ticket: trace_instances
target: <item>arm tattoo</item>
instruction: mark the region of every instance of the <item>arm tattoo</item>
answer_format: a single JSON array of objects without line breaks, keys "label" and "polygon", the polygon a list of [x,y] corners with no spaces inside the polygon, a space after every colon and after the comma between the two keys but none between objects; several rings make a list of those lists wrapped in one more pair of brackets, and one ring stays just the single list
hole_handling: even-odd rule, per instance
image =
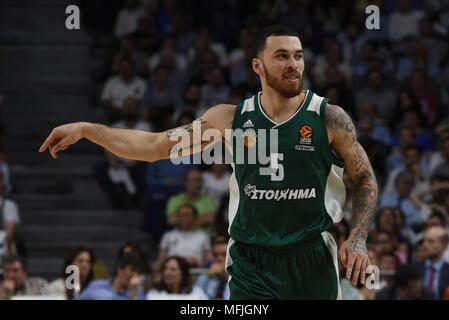
[{"label": "arm tattoo", "polygon": [[340,155],[344,155],[345,164],[350,174],[354,184],[351,229],[356,231],[348,245],[356,252],[367,254],[366,245],[365,243],[367,238],[371,222],[375,212],[378,194],[378,185],[371,165],[363,148],[357,140],[354,125],[349,115],[340,108],[335,106],[328,105],[326,109],[326,119],[327,127],[334,137],[333,146]]},{"label": "arm tattoo", "polygon": [[170,149],[168,154],[169,156],[174,155],[178,155],[180,158],[182,155],[183,151],[188,150],[189,150],[189,152],[188,154],[190,155],[195,147],[202,146],[208,143],[213,143],[210,141],[202,141],[199,143],[189,145],[191,146],[181,147],[174,147]]},{"label": "arm tattoo", "polygon": [[207,121],[206,121],[201,118],[198,118],[200,119],[194,121],[194,122],[181,127],[176,128],[172,129],[166,131],[166,136],[169,138],[173,136],[179,136],[183,137],[189,134],[193,133],[194,129],[196,129],[196,127],[207,123]]}]

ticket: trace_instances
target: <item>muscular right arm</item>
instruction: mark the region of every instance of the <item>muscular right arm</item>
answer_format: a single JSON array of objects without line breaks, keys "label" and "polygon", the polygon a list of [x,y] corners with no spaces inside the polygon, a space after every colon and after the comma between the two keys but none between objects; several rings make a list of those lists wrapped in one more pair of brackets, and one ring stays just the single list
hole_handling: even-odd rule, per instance
[{"label": "muscular right arm", "polygon": [[[180,156],[182,150],[187,148],[190,154],[198,152],[211,143],[211,141],[200,141],[201,147],[193,145],[193,137],[194,125],[201,123],[201,135],[207,129],[215,129],[219,131],[222,137],[225,137],[225,129],[230,128],[235,110],[235,106],[229,105],[218,105],[211,108],[201,117],[193,123],[184,126],[158,133],[152,133],[139,130],[112,128],[104,125],[85,122],[73,123],[54,128],[39,150],[41,152],[45,151],[47,147],[54,158],[57,158],[57,152],[64,150],[81,139],[85,138],[105,148],[114,154],[122,157],[135,160],[152,162],[164,159],[169,159],[173,151],[173,146],[182,147],[175,151]],[[190,139],[185,139],[185,143],[180,144],[182,134]],[[182,155],[186,155],[185,151]]]}]

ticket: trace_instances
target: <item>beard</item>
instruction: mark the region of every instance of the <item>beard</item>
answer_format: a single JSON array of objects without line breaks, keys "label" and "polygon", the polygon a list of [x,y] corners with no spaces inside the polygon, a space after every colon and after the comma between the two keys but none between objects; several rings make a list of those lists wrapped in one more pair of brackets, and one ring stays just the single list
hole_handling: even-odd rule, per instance
[{"label": "beard", "polygon": [[[286,98],[292,98],[297,96],[301,94],[302,90],[302,75],[294,71],[287,72],[282,75],[282,78],[279,78],[270,74],[267,70],[264,64],[262,63],[266,78],[267,85],[274,89],[278,93],[282,96]],[[287,74],[293,74],[296,73],[298,77],[298,81],[295,83],[289,83],[284,80]]]}]

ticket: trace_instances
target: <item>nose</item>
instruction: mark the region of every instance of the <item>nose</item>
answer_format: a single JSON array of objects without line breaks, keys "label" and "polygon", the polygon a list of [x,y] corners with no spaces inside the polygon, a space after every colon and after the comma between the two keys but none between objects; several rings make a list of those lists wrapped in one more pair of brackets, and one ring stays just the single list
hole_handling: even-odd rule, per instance
[{"label": "nose", "polygon": [[288,67],[292,69],[293,70],[297,70],[298,68],[298,63],[295,59],[293,55],[291,55],[288,60]]}]

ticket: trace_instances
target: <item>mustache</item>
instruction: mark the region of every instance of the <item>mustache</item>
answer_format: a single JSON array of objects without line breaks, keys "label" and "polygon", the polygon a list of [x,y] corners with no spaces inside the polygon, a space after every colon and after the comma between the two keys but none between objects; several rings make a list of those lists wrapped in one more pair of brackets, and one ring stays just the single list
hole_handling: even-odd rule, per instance
[{"label": "mustache", "polygon": [[301,74],[298,72],[293,71],[290,71],[286,72],[282,75],[285,77],[291,77],[293,76],[299,79],[300,77],[301,79]]}]

